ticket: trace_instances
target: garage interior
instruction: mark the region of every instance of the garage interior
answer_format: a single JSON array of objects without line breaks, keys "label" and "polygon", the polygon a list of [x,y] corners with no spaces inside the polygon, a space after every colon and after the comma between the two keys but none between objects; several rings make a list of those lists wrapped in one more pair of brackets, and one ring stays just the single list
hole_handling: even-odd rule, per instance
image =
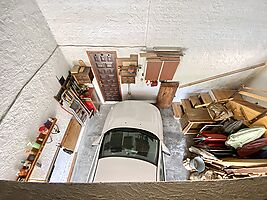
[{"label": "garage interior", "polygon": [[[45,199],[58,198],[74,199],[85,198],[120,198],[133,199],[137,196],[141,198],[179,198],[174,191],[179,191],[183,198],[207,198],[209,194],[214,192],[213,197],[244,199],[248,198],[265,199],[267,195],[266,190],[267,161],[266,157],[267,135],[267,68],[267,1],[261,0],[256,2],[251,0],[230,2],[225,0],[193,1],[148,0],[112,1],[70,1],[32,0],[12,1],[2,0],[0,4],[1,61],[0,92],[1,96],[0,127],[0,167],[1,193],[4,199],[12,199],[15,195],[31,190],[25,197],[36,197],[49,189],[51,196],[41,196]],[[97,147],[92,145],[101,135],[107,114],[119,102],[128,100],[143,101],[153,104],[159,109],[163,124],[163,140],[171,155],[164,154],[166,181],[157,183],[112,183],[88,184],[88,177]],[[232,135],[246,128],[254,132],[246,143],[233,149],[229,141]],[[227,134],[224,129],[228,122],[232,124],[240,124],[239,128]],[[255,145],[249,155],[241,147],[252,148],[246,144]],[[131,194],[138,189],[142,190],[135,196]],[[191,186],[198,187],[188,194]],[[57,194],[57,190],[66,194]],[[218,115],[216,109],[221,109]]]}]

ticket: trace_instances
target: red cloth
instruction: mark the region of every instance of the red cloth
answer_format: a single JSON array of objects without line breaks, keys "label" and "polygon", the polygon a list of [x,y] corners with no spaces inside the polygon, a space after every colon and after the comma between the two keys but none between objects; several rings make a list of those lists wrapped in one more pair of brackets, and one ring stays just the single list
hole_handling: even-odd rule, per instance
[{"label": "red cloth", "polygon": [[246,144],[241,148],[239,148],[238,147],[237,152],[240,157],[245,157],[253,154],[259,151],[264,147],[267,146],[267,138],[262,138],[255,140]]}]

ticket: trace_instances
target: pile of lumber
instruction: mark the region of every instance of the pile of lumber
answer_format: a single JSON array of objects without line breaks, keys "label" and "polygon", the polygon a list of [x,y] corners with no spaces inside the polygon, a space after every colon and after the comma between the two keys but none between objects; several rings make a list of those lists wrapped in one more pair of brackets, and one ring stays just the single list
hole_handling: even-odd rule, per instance
[{"label": "pile of lumber", "polygon": [[244,159],[234,158],[232,157],[219,159],[202,149],[199,149],[195,147],[190,147],[189,149],[192,153],[196,154],[202,158],[205,163],[205,171],[201,173],[194,173],[193,171],[191,179],[195,180],[218,179],[228,179],[241,177],[258,176],[263,176],[267,175],[267,159]]},{"label": "pile of lumber", "polygon": [[236,90],[220,89],[214,89],[207,93],[193,94],[187,99],[181,99],[181,102],[174,102],[172,105],[173,112],[174,114],[174,118],[180,121],[182,128],[182,132],[185,134],[196,134],[204,125],[217,123],[211,118],[207,108],[212,102],[223,102],[231,100],[243,100],[240,94],[238,94]]},{"label": "pile of lumber", "polygon": [[180,61],[180,57],[184,55],[185,48],[171,48],[167,49],[163,48],[154,48],[152,49],[148,49],[147,48],[146,53],[141,53],[140,56],[142,57],[146,57],[147,60],[151,60],[168,61]]}]

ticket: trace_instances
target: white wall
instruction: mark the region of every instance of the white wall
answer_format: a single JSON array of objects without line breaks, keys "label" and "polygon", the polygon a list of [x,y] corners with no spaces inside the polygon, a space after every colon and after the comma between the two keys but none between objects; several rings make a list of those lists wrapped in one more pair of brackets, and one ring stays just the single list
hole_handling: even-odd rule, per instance
[{"label": "white wall", "polygon": [[[0,179],[6,179],[15,180],[16,174],[21,166],[20,161],[27,157],[25,151],[28,142],[34,142],[38,134],[38,128],[48,117],[55,116],[60,118],[61,129],[63,132],[69,118],[66,114],[59,114],[61,111],[53,97],[57,92],[60,86],[55,76],[61,77],[63,75],[67,75],[68,65],[59,48],[53,54],[50,59],[49,57],[57,45],[35,1],[31,0],[10,1],[6,0],[0,2],[0,35],[1,49],[0,53],[1,67],[0,85],[1,117],[5,116],[1,122],[0,127]],[[16,99],[13,105],[7,113],[7,109],[12,103],[14,99]]]},{"label": "white wall", "polygon": [[[232,70],[241,68],[260,63],[267,60],[267,4],[266,0],[239,0],[235,1],[223,0],[210,0],[204,1],[200,0],[188,1],[180,0],[176,1],[168,0],[134,0],[126,1],[120,0],[108,1],[110,0],[97,1],[93,0],[89,1],[79,0],[75,1],[67,0],[63,1],[41,0],[37,0],[39,6],[44,15],[55,38],[59,45],[69,45],[68,54],[64,55],[68,57],[73,49],[75,57],[71,57],[76,61],[82,57],[88,61],[84,56],[84,47],[97,46],[117,48],[119,52],[123,46],[126,52],[130,47],[176,46],[188,48],[175,75],[174,79],[184,84]],[[149,98],[154,99],[158,89],[154,89],[151,95],[144,90],[143,83],[139,82],[135,87],[140,89],[138,91]],[[218,87],[224,84],[224,78],[212,86],[212,82],[208,83],[209,87]],[[238,87],[238,83],[232,79],[227,79],[228,83],[233,87]],[[241,79],[247,79],[247,73],[239,75]],[[123,89],[125,94],[127,89]]]},{"label": "white wall", "polygon": [[51,35],[50,31],[34,0],[11,1],[5,0],[0,2],[0,39],[1,49],[0,54],[1,66],[0,103],[1,104],[0,117],[4,114],[10,104],[22,87],[45,61],[49,56],[56,46],[56,42]]},{"label": "white wall", "polygon": [[[255,78],[246,82],[246,86],[258,89],[264,90],[266,91],[249,91],[249,92],[262,96],[267,97],[267,68],[264,68],[256,74]],[[267,102],[255,99],[248,97],[247,98],[248,100],[252,102],[258,103],[263,106],[267,108]]]}]

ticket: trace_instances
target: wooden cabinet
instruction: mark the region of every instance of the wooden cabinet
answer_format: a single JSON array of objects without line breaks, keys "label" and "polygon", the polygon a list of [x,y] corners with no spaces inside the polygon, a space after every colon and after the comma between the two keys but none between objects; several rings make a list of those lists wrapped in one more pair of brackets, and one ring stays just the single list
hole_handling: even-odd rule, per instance
[{"label": "wooden cabinet", "polygon": [[[92,72],[91,67],[80,67],[78,71],[76,71],[73,73],[72,74],[75,80],[78,84],[85,84],[92,83],[94,77]],[[78,73],[75,73],[76,72]]]},{"label": "wooden cabinet", "polygon": [[130,58],[119,58],[117,59],[117,63],[119,70],[119,74],[121,78],[121,83],[124,84],[135,84],[135,79],[138,67],[138,55],[134,55],[132,54],[131,53]]}]

